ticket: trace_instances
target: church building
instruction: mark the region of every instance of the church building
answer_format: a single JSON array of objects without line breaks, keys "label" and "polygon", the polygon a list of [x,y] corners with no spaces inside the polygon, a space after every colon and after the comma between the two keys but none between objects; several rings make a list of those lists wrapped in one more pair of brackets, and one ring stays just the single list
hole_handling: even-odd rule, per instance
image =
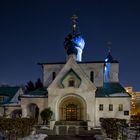
[{"label": "church building", "polygon": [[119,82],[119,62],[113,58],[109,49],[106,59],[102,61],[87,61],[89,62],[82,61],[82,54],[84,50],[85,41],[81,34],[79,30],[76,16],[72,16],[72,31],[66,37],[64,41],[64,48],[66,52],[67,58],[65,62],[43,63],[38,63],[42,67],[43,75],[43,82],[44,90],[40,89],[21,95],[21,99],[20,104],[22,111],[22,117],[39,117],[39,120],[41,120],[39,113],[45,108],[49,107],[54,112],[51,119],[54,123],[58,121],[84,121],[88,122],[88,126],[97,127],[95,126],[100,126],[100,118],[104,117],[111,118],[120,118],[130,120],[130,102],[131,98],[130,96]]}]

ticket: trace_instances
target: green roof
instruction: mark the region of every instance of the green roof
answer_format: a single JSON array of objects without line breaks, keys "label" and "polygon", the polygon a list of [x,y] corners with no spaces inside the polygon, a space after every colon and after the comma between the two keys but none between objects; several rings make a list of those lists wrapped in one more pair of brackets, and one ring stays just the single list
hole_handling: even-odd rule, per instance
[{"label": "green roof", "polygon": [[126,92],[124,88],[119,84],[121,83],[105,83],[104,82],[103,87],[98,87],[96,91],[96,97],[101,97],[112,96],[113,94],[120,93],[125,93],[126,95]]},{"label": "green roof", "polygon": [[25,95],[47,95],[48,93],[46,89],[44,88],[39,88],[41,89],[37,89],[26,93]]},{"label": "green roof", "polygon": [[7,98],[2,102],[0,102],[2,104],[9,103],[11,100],[15,95],[19,89],[19,87],[0,87],[0,96],[7,96]]}]

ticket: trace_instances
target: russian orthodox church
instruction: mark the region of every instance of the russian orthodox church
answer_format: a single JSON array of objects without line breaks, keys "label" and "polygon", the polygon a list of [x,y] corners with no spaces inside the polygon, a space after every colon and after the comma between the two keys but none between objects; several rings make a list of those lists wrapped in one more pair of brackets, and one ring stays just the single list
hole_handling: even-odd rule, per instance
[{"label": "russian orthodox church", "polygon": [[22,117],[37,117],[41,120],[39,113],[45,108],[50,107],[53,112],[53,115],[51,119],[52,122],[63,121],[84,121],[88,122],[88,126],[100,126],[100,118],[106,117],[111,118],[121,118],[129,120],[130,116],[129,114],[130,106],[130,96],[121,85],[119,82],[119,62],[113,58],[109,49],[107,57],[102,61],[90,61],[86,62],[82,61],[82,54],[84,49],[85,43],[84,39],[81,34],[79,30],[76,16],[72,16],[72,31],[66,37],[64,41],[64,48],[66,52],[67,58],[65,62],[43,63],[38,63],[41,65],[43,74],[43,83],[44,89],[40,89],[20,95],[20,106],[22,110]]}]

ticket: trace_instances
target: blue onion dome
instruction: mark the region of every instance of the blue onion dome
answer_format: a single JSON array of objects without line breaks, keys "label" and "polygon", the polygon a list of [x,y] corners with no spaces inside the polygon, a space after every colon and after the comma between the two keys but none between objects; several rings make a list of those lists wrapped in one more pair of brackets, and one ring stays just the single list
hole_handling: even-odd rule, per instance
[{"label": "blue onion dome", "polygon": [[81,34],[77,35],[71,40],[75,43],[76,47],[77,47],[81,48],[83,51],[85,44],[85,42],[81,35],[79,35]]},{"label": "blue onion dome", "polygon": [[65,39],[64,44],[64,46],[67,51],[67,53],[68,55],[73,54],[77,55],[77,49],[75,47],[76,45],[74,41],[72,41],[73,39],[71,32],[70,35],[69,33]]},{"label": "blue onion dome", "polygon": [[78,17],[75,15],[73,15],[72,20],[72,33],[69,33],[66,37],[64,41],[64,47],[66,50],[68,55],[73,54],[77,55],[78,51],[78,47],[82,52],[83,48],[84,50],[85,42],[80,33],[78,28],[78,24],[76,20]]},{"label": "blue onion dome", "polygon": [[69,33],[65,39],[64,44],[64,46],[67,51],[68,56],[69,54],[73,54],[77,55],[77,51],[79,50],[76,49],[77,47],[83,50],[85,45],[85,41],[84,40],[80,34],[74,35],[70,33],[70,35]]}]

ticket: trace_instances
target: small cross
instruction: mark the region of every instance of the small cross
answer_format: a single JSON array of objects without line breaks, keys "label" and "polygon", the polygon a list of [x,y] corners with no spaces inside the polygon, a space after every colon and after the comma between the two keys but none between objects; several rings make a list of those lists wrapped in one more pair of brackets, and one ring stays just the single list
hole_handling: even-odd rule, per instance
[{"label": "small cross", "polygon": [[71,18],[74,23],[76,20],[77,19],[79,19],[77,18],[79,17],[74,14]]},{"label": "small cross", "polygon": [[76,32],[77,22],[76,24],[76,19],[78,19],[78,18],[75,14],[71,17],[72,21],[72,30],[74,34]]},{"label": "small cross", "polygon": [[108,48],[108,52],[112,51],[111,50],[112,44],[112,42],[108,41],[107,44]]}]

